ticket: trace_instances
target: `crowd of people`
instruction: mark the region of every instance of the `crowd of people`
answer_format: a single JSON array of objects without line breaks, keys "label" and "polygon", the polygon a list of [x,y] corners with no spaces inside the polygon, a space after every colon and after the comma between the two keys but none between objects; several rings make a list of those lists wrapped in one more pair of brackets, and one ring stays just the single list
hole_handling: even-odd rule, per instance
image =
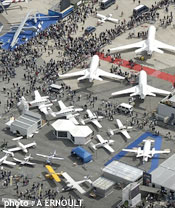
[{"label": "crowd of people", "polygon": [[[6,112],[9,112],[16,104],[21,96],[25,95],[26,96],[32,94],[35,89],[38,89],[44,93],[49,93],[47,89],[48,85],[55,83],[58,77],[58,73],[65,73],[75,67],[83,68],[87,66],[87,59],[97,53],[105,53],[106,57],[109,54],[103,50],[103,47],[108,44],[113,40],[126,31],[132,31],[137,26],[146,22],[155,21],[159,20],[161,25],[163,26],[171,24],[173,20],[172,14],[168,15],[168,9],[170,4],[174,4],[175,0],[162,0],[154,4],[152,6],[149,12],[138,17],[131,17],[127,22],[124,18],[119,25],[115,25],[114,28],[102,32],[98,35],[96,34],[86,35],[83,33],[82,37],[77,37],[77,31],[80,30],[84,31],[84,27],[80,28],[80,23],[84,24],[87,18],[92,15],[96,15],[97,10],[95,4],[93,3],[84,4],[81,6],[64,20],[53,25],[44,31],[40,32],[37,36],[29,40],[26,44],[18,46],[16,49],[10,51],[0,50],[2,67],[0,73],[3,82],[14,82],[12,78],[16,77],[20,67],[24,70],[23,75],[23,80],[28,84],[24,86],[20,83],[13,83],[13,88],[9,90],[5,86],[2,91],[7,95]],[[31,188],[21,191],[19,186],[28,186],[30,179],[22,177],[19,182],[15,182],[16,186],[16,195],[23,199],[27,199],[36,200],[44,198],[54,199],[58,192],[50,189],[44,189],[42,183],[33,184]],[[155,127],[157,125],[155,121],[148,122],[146,114],[144,118],[139,119],[138,115],[135,113],[130,115],[130,124],[141,129],[142,128],[148,127],[158,134]],[[102,113],[107,119],[112,120],[115,114],[118,113],[116,110],[117,103],[113,104],[112,102],[103,100],[97,111],[98,114]],[[60,96],[67,97],[72,103],[81,101],[81,95],[72,90],[62,82],[63,92]],[[0,177],[3,187],[9,186],[11,173],[7,173],[1,170]],[[92,94],[87,94],[87,100],[85,108],[89,105],[94,108],[98,98],[91,95]],[[127,81],[129,74],[121,70],[120,66],[111,67],[111,72],[125,76]],[[44,53],[51,57],[54,52],[59,58],[51,58],[48,62],[44,61],[39,65],[38,60]],[[163,19],[161,19],[158,10],[162,8],[166,10],[167,14]],[[121,54],[112,55],[113,58],[121,58]],[[146,34],[140,32],[141,36],[145,36]],[[41,192],[39,196],[37,195],[38,191]]]}]

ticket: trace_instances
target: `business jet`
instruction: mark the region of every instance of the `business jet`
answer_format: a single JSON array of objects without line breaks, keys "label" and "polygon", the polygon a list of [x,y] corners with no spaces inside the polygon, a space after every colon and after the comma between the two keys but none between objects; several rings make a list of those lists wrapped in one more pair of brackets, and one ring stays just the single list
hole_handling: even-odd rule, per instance
[{"label": "business jet", "polygon": [[107,16],[100,14],[97,13],[97,18],[99,18],[98,22],[101,23],[105,23],[105,21],[110,21],[114,23],[119,23],[119,20],[114,18],[112,18],[112,14],[107,15]]},{"label": "business jet", "polygon": [[12,166],[15,166],[16,164],[16,163],[8,161],[7,162],[7,158],[11,155],[12,156],[14,156],[14,153],[12,152],[7,151],[3,150],[4,154],[5,152],[5,156],[3,156],[0,160],[0,165],[4,164]]},{"label": "business jet", "polygon": [[104,140],[101,135],[97,134],[99,135],[96,135],[96,136],[100,143],[94,144],[92,142],[92,149],[93,147],[96,151],[98,147],[99,148],[102,147],[106,149],[111,153],[115,152],[114,151],[114,149],[109,145],[112,145],[114,142],[114,140],[109,139],[111,140]]},{"label": "business jet", "polygon": [[[168,91],[163,90],[156,88],[153,87],[147,84],[147,74],[143,69],[141,72],[140,70],[139,77],[139,84],[135,86],[128,89],[127,89],[112,93],[111,95],[113,96],[126,94],[130,94],[130,95],[130,96],[134,96],[139,95],[141,99],[146,99],[144,98],[148,95],[152,96],[156,96],[156,94],[160,94],[167,95],[171,93]],[[129,93],[133,93],[131,94]]]},{"label": "business jet", "polygon": [[146,139],[148,140],[143,140],[144,144],[144,146],[142,150],[141,147],[130,149],[122,149],[122,151],[131,152],[136,153],[136,157],[143,157],[143,162],[147,162],[149,158],[151,158],[156,154],[165,154],[170,153],[170,149],[160,150],[155,150],[155,148],[152,148],[151,150],[151,143],[155,142],[153,141],[155,140]]},{"label": "business jet", "polygon": [[35,147],[37,145],[36,142],[33,142],[26,145],[22,144],[19,140],[23,138],[22,136],[20,137],[14,138],[13,141],[17,141],[18,145],[18,147],[8,149],[8,152],[12,152],[21,151],[21,149],[24,153],[28,153],[28,148],[33,147]]},{"label": "business jet", "polygon": [[88,108],[86,111],[88,115],[88,118],[83,120],[83,119],[80,120],[83,125],[85,125],[85,123],[87,123],[91,122],[96,126],[99,128],[102,128],[102,126],[99,122],[99,120],[100,120],[104,117],[102,116],[98,116],[94,113],[92,113]]},{"label": "business jet", "polygon": [[74,118],[80,114],[77,113],[83,111],[83,109],[81,108],[76,108],[73,106],[68,106],[67,108],[61,99],[59,102],[58,100],[58,103],[60,107],[61,110],[57,112],[53,112],[51,108],[48,108],[48,112],[51,116],[59,118],[63,117],[67,117],[65,118],[71,120],[74,124],[78,125],[79,124],[77,120]]},{"label": "business jet", "polygon": [[65,159],[60,157],[56,157],[57,155],[56,150],[52,153],[49,154],[51,155],[47,155],[39,154],[38,153],[35,155],[42,157],[47,158],[46,161],[49,165],[50,164],[52,163],[52,160],[63,160]]},{"label": "business jet", "polygon": [[62,175],[66,180],[66,184],[67,184],[65,188],[61,189],[64,191],[68,191],[74,189],[75,189],[81,193],[81,194],[85,194],[87,192],[79,185],[87,181],[88,182],[91,184],[92,182],[87,176],[84,180],[80,181],[75,181],[70,175],[69,176],[67,172],[63,172]]},{"label": "business jet", "polygon": [[154,51],[162,54],[164,53],[161,49],[169,50],[171,51],[175,51],[175,47],[169,45],[155,39],[155,36],[156,30],[155,26],[151,25],[148,30],[148,38],[145,40],[135,43],[123,46],[121,46],[114,48],[110,49],[109,48],[110,52],[120,51],[135,48],[140,48],[134,51],[136,52],[134,53],[138,54],[144,51],[146,51],[148,55],[152,55],[152,54]]},{"label": "business jet", "polygon": [[24,157],[24,160],[16,159],[18,158],[13,157],[13,161],[14,160],[19,163],[21,164],[19,165],[27,165],[34,166],[36,163],[29,162],[31,161],[29,160],[34,158],[31,156],[31,154],[28,156]]},{"label": "business jet", "polygon": [[32,101],[28,101],[30,107],[38,107],[38,109],[46,115],[50,114],[48,112],[48,107],[52,106],[53,104],[50,102],[49,97],[50,96],[41,96],[39,92],[37,91],[39,90],[35,90],[34,92],[35,98],[36,99]]},{"label": "business jet", "polygon": [[128,126],[124,126],[120,120],[118,119],[116,119],[117,125],[118,125],[118,129],[109,129],[109,132],[113,137],[114,133],[121,133],[128,139],[130,139],[131,138],[128,132],[128,130],[132,129],[134,127]]},{"label": "business jet", "polygon": [[101,76],[109,78],[124,79],[125,79],[124,77],[107,72],[104,71],[99,68],[98,69],[99,63],[99,57],[98,55],[94,55],[92,58],[90,66],[91,67],[80,71],[66,74],[62,75],[59,74],[59,77],[62,78],[67,78],[71,77],[80,76],[82,76],[77,79],[79,82],[80,80],[89,79],[89,82],[93,82],[91,81],[96,80],[102,81],[103,79],[99,77]]}]

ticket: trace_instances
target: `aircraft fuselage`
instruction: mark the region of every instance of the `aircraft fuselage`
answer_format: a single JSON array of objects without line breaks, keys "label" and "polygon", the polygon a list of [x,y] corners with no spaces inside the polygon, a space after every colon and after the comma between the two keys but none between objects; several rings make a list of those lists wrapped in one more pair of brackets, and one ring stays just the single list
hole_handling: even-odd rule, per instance
[{"label": "aircraft fuselage", "polygon": [[147,162],[148,161],[148,157],[151,149],[151,141],[150,140],[146,140],[144,145],[143,152],[143,161]]},{"label": "aircraft fuselage", "polygon": [[149,28],[148,33],[147,43],[148,47],[147,52],[148,55],[152,55],[152,54],[154,50],[154,46],[155,36],[156,30],[155,26],[151,25]]},{"label": "aircraft fuselage", "polygon": [[140,70],[139,78],[139,82],[140,96],[141,99],[144,99],[146,95],[146,89],[147,91],[146,87],[147,89],[147,76],[146,72],[142,70],[141,72]]},{"label": "aircraft fuselage", "polygon": [[97,73],[97,69],[99,65],[99,56],[98,55],[94,55],[92,58],[92,59],[89,70],[89,81],[92,82]]}]

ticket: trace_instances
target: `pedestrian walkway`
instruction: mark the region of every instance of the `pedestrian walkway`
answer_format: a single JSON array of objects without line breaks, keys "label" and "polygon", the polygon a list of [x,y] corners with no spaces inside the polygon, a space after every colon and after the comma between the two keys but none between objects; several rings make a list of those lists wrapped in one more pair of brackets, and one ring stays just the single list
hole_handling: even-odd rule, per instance
[{"label": "pedestrian walkway", "polygon": [[[162,72],[158,70],[144,66],[137,64],[136,64],[132,67],[130,66],[129,61],[121,59],[116,58],[113,62],[113,64],[120,64],[120,66],[130,69],[137,71],[139,71],[143,70],[147,72],[147,74],[153,77],[154,77],[170,82],[174,84],[175,82],[175,76],[164,72]],[[106,61],[111,62],[111,56],[104,57],[104,54],[102,53],[97,54],[99,55],[100,59]]]},{"label": "pedestrian walkway", "polygon": [[[157,150],[160,150],[162,141],[162,137],[157,135],[155,135],[149,132],[146,132],[143,134],[133,142],[124,149],[131,149],[135,147],[138,147],[139,145],[143,140],[148,138],[149,137],[150,137],[155,140],[154,144],[154,148]],[[151,166],[148,172],[150,173],[151,172],[156,168],[158,167],[159,161],[159,155],[161,154],[155,154],[153,158],[150,160],[152,160],[151,162]],[[112,162],[114,160],[119,160],[127,154],[128,154],[128,152],[122,151],[120,152],[107,162],[105,163],[105,167],[106,166]]]}]

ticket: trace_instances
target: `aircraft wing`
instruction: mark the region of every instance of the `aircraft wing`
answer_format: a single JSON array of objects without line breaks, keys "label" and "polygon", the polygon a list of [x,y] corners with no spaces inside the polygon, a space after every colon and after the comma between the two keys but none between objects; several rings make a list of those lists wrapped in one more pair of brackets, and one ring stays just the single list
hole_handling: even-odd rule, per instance
[{"label": "aircraft wing", "polygon": [[168,150],[156,150],[152,151],[151,149],[150,154],[154,154],[152,155],[157,154],[166,154],[170,153],[170,149],[166,149]]},{"label": "aircraft wing", "polygon": [[61,99],[59,102],[58,100],[58,104],[59,104],[61,110],[66,109],[67,108]]},{"label": "aircraft wing", "polygon": [[160,41],[156,40],[155,41],[156,47],[159,48],[169,50],[175,51],[175,47],[164,43]]},{"label": "aircraft wing", "polygon": [[92,119],[91,122],[99,128],[102,128],[102,126],[97,119]]},{"label": "aircraft wing", "polygon": [[45,157],[43,158],[48,158],[49,156],[41,154],[35,154],[38,156]]},{"label": "aircraft wing", "polygon": [[125,130],[121,130],[121,133],[128,139],[130,139],[131,138],[127,131],[128,130],[123,129]]},{"label": "aircraft wing", "polygon": [[[130,152],[137,153],[138,153],[138,149],[136,148],[134,149],[122,149],[122,151]],[[142,149],[141,151],[143,151]]]},{"label": "aircraft wing", "polygon": [[114,150],[109,144],[105,144],[103,147],[107,149],[109,152],[113,153],[114,151]]},{"label": "aircraft wing", "polygon": [[114,18],[108,17],[108,20],[112,22],[117,23],[119,22],[119,20]]},{"label": "aircraft wing", "polygon": [[151,93],[162,94],[165,95],[163,94],[168,95],[171,93],[168,91],[159,89],[151,86],[147,85],[147,89],[148,93],[152,94]]},{"label": "aircraft wing", "polygon": [[122,122],[118,119],[116,119],[117,124],[119,129],[123,127],[123,126]]},{"label": "aircraft wing", "polygon": [[16,147],[14,148],[8,149],[9,152],[14,152],[18,151],[22,149],[21,147]]},{"label": "aircraft wing", "polygon": [[105,20],[106,18],[107,17],[101,14],[98,14],[97,12],[97,17],[101,19],[101,20]]},{"label": "aircraft wing", "polygon": [[26,145],[25,146],[24,144],[25,148],[29,148],[35,146],[36,146],[36,142],[32,142],[34,143],[30,143]]},{"label": "aircraft wing", "polygon": [[28,162],[30,161],[25,161],[25,164],[33,166],[37,163]]},{"label": "aircraft wing", "polygon": [[77,184],[77,182],[72,179],[67,173],[68,172],[63,172],[62,175],[67,181],[67,183],[68,183],[73,186],[71,187],[77,190],[82,194],[86,193],[86,191],[82,188],[81,187],[81,186]]},{"label": "aircraft wing", "polygon": [[41,98],[41,96],[38,90],[36,90],[34,91],[35,99],[36,100],[40,100]]},{"label": "aircraft wing", "polygon": [[97,138],[100,142],[101,143],[105,142],[104,141],[104,140],[101,135],[97,134],[99,135],[96,135]]},{"label": "aircraft wing", "polygon": [[88,114],[89,119],[90,118],[94,117],[93,112],[92,114],[91,110],[87,109],[86,111]]},{"label": "aircraft wing", "polygon": [[16,163],[5,160],[1,163],[8,165],[15,166],[16,164]]},{"label": "aircraft wing", "polygon": [[18,161],[16,162],[22,163],[23,161],[16,158],[13,158],[13,160]]},{"label": "aircraft wing", "polygon": [[125,94],[134,93],[136,92],[138,87],[137,86],[133,86],[135,87],[132,87],[128,89],[123,90],[116,92],[115,92],[111,94],[113,96]]},{"label": "aircraft wing", "polygon": [[79,123],[76,118],[72,115],[73,116],[67,116],[67,119],[71,120],[75,125],[78,125]]},{"label": "aircraft wing", "polygon": [[61,180],[58,176],[56,172],[55,174],[55,172],[51,166],[49,165],[44,166],[47,168],[48,172],[52,175],[53,179],[57,182],[60,182]]},{"label": "aircraft wing", "polygon": [[125,79],[125,77],[122,77],[122,76],[107,72],[98,68],[97,70],[98,76],[101,76],[109,78],[123,79]]},{"label": "aircraft wing", "polygon": [[146,40],[135,43],[123,46],[121,46],[114,48],[110,49],[110,52],[117,51],[125,50],[133,48],[140,48],[145,46],[145,41]]},{"label": "aircraft wing", "polygon": [[49,113],[47,108],[48,107],[44,105],[46,104],[42,104],[38,106],[39,110],[45,114],[46,115],[50,114]]},{"label": "aircraft wing", "polygon": [[52,159],[60,160],[64,160],[64,158],[58,157],[53,157]]},{"label": "aircraft wing", "polygon": [[72,77],[85,75],[86,70],[82,70],[80,71],[75,72],[71,73],[65,74],[62,75],[58,74],[60,78],[67,78]]}]

